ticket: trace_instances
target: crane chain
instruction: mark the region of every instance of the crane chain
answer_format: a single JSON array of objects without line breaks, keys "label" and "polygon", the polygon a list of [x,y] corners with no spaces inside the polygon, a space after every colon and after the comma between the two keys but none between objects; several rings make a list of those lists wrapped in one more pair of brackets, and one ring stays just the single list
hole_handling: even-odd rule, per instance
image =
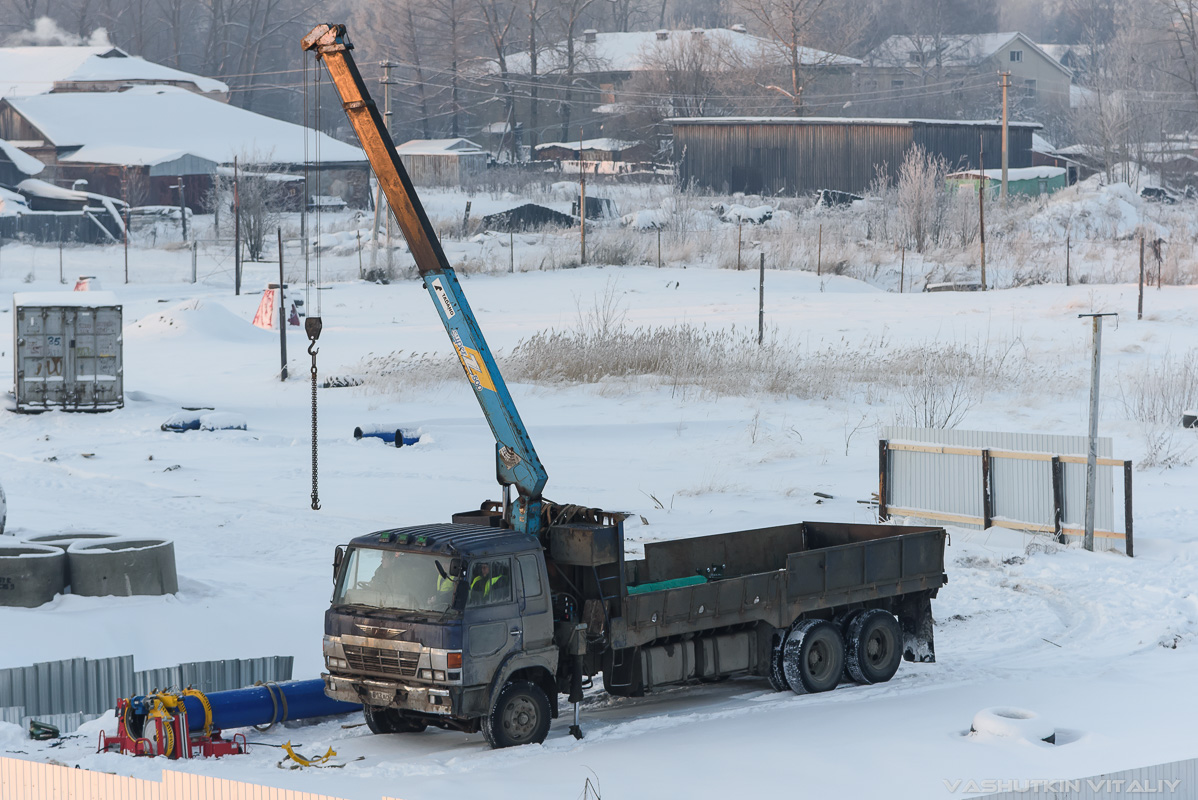
[{"label": "crane chain", "polygon": [[312,510],[320,510],[321,506],[319,498],[318,485],[318,408],[317,404],[318,372],[316,356],[320,349],[315,346],[322,329],[322,321],[320,317],[308,317],[305,321],[305,328],[310,341],[307,351],[312,358],[311,373],[311,444],[312,478],[311,505]]}]

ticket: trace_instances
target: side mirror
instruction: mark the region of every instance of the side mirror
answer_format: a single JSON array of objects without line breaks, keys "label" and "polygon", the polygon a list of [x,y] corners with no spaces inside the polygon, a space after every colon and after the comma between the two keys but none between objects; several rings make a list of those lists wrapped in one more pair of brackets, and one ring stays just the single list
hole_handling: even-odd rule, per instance
[{"label": "side mirror", "polygon": [[333,566],[333,580],[335,584],[345,557],[345,546],[338,546],[335,551]]}]

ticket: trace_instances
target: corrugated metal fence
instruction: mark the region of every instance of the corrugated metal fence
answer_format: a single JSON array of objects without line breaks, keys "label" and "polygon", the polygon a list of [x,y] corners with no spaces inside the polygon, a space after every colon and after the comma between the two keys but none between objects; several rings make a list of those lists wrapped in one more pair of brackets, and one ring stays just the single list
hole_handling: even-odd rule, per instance
[{"label": "corrugated metal fence", "polygon": [[207,693],[241,688],[261,682],[291,680],[294,656],[284,656],[185,663],[174,667],[135,672],[133,655],[102,659],[79,658],[0,670],[0,721],[26,725],[31,718],[54,725],[64,732],[73,730],[86,721],[94,719],[115,706],[118,699],[159,689],[180,689],[191,686]]},{"label": "corrugated metal fence", "polygon": [[[968,795],[975,800],[1112,800],[1146,796],[1181,799],[1198,797],[1198,758],[1076,779],[987,781],[963,781],[954,790]],[[1003,792],[981,796],[972,794],[978,787],[1004,785]]]},{"label": "corrugated metal fence", "polygon": [[[880,432],[880,497],[884,515],[911,516],[976,528],[992,525],[1034,532],[1058,534],[1065,540],[1079,535],[1084,522],[1087,437],[1037,434],[900,427],[885,427]],[[1118,549],[1130,531],[1130,462],[1112,459],[1112,440],[1100,437],[1095,512],[1095,550]],[[1125,487],[1124,531],[1115,531],[1114,490],[1117,476]]]},{"label": "corrugated metal fence", "polygon": [[16,759],[0,758],[0,797],[4,800],[340,800],[331,796],[256,785],[199,775],[164,770],[160,782]]}]

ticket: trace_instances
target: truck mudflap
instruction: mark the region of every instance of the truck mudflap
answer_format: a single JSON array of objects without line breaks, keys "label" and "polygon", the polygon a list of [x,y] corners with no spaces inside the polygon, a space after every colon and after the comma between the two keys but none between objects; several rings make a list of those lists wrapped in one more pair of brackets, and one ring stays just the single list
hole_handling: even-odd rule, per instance
[{"label": "truck mudflap", "polygon": [[382,708],[397,708],[424,714],[450,716],[454,714],[454,704],[450,689],[418,685],[411,685],[389,681],[339,677],[325,673],[322,677],[325,684],[325,694],[330,698]]},{"label": "truck mudflap", "polygon": [[930,600],[933,592],[919,592],[903,596],[896,605],[895,612],[898,618],[903,636],[903,659],[910,662],[931,663],[936,662],[933,627],[933,619]]}]

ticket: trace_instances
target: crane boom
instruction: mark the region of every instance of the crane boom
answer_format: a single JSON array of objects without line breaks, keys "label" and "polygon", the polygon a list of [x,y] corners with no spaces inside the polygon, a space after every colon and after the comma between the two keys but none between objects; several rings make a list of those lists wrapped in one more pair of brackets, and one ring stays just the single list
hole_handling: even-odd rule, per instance
[{"label": "crane boom", "polygon": [[542,492],[548,476],[538,457],[498,367],[406,171],[350,52],[353,47],[342,24],[320,24],[301,40],[304,51],[313,51],[324,64],[341,98],[344,109],[409,246],[419,272],[439,314],[466,375],[494,435],[497,448],[497,477],[502,486],[515,485],[519,494],[508,521],[515,529],[536,534],[540,531]]}]

